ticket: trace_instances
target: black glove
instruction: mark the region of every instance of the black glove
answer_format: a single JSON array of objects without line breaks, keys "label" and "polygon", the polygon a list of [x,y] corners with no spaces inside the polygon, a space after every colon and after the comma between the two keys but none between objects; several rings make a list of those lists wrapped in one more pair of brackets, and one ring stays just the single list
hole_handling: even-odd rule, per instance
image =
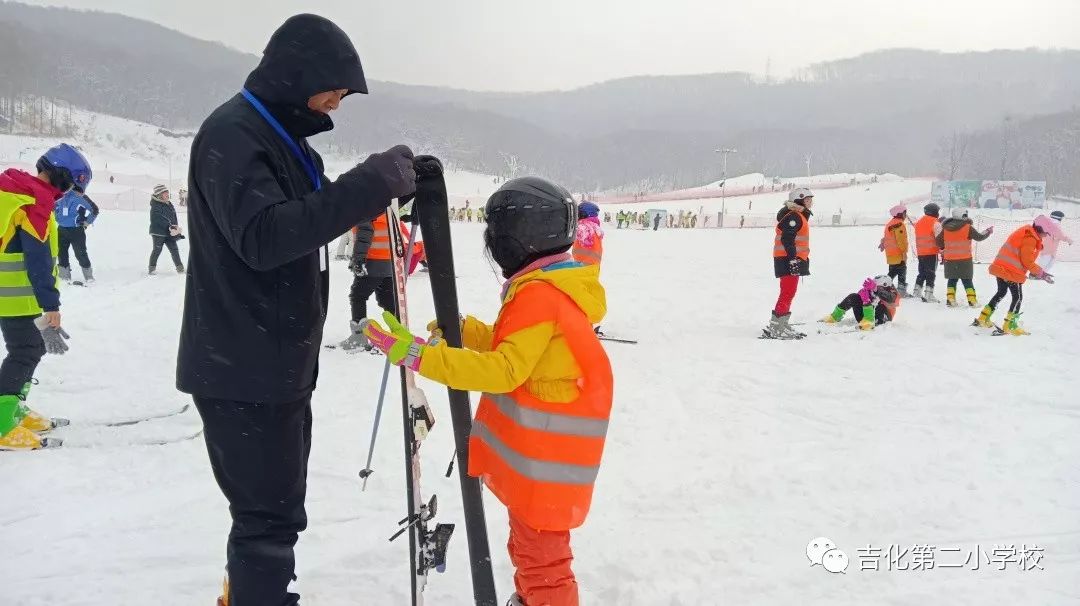
[{"label": "black glove", "polygon": [[800,275],[801,271],[801,260],[798,258],[793,258],[788,260],[790,275],[796,276]]},{"label": "black glove", "polygon": [[414,156],[410,148],[404,145],[398,145],[387,151],[369,156],[364,163],[376,170],[383,179],[390,191],[391,197],[401,199],[411,196],[416,191],[416,172],[413,164]]}]

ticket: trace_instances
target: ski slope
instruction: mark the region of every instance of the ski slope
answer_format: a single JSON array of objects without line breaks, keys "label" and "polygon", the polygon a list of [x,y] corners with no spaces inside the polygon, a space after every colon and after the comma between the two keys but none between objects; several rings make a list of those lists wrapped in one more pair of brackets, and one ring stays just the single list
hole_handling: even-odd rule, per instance
[{"label": "ski slope", "polygon": [[[1025,290],[1026,337],[990,337],[968,326],[975,311],[906,301],[895,324],[871,333],[818,334],[815,320],[884,265],[876,248],[880,227],[815,230],[812,276],[803,280],[792,311],[811,336],[799,343],[757,340],[776,295],[769,230],[608,231],[603,275],[610,311],[603,327],[609,334],[640,339],[640,345],[608,345],[617,383],[611,430],[591,516],[573,538],[583,603],[631,606],[726,604],[1068,604],[1080,601],[1080,409],[1075,361],[1080,353],[1080,272],[1075,264],[1060,264],[1056,286],[1033,282]],[[196,412],[128,427],[104,428],[87,424],[179,409],[189,400],[172,387],[184,279],[164,271],[153,277],[143,276],[150,244],[145,213],[113,212],[104,214],[87,235],[99,282],[90,288],[65,287],[63,311],[72,351],[43,360],[31,403],[43,412],[71,418],[74,426],[57,432],[69,445],[61,450],[0,455],[0,524],[4,539],[4,606],[179,605],[213,604],[223,570],[228,513],[211,475],[202,439],[157,446],[131,445],[136,441],[178,439],[201,428]],[[409,595],[407,541],[387,542],[406,506],[397,390],[391,388],[367,492],[361,492],[357,473],[363,466],[382,364],[380,357],[325,351],[315,403],[308,505],[310,524],[298,545],[298,587],[307,606],[407,605]],[[858,548],[923,545],[971,550],[1021,543],[1043,548],[1042,570],[951,569],[861,572]],[[499,282],[482,253],[480,224],[453,225],[461,309],[490,320],[498,309]],[[438,420],[423,450],[423,491],[439,495],[442,521],[462,523],[457,479],[442,477],[453,448],[444,388],[420,379]],[[471,596],[463,525],[450,543],[448,572],[430,577],[428,604],[469,605]],[[512,591],[505,510],[489,496],[486,505],[499,594],[504,600]],[[327,341],[346,336],[349,273],[334,262]],[[850,555],[847,574],[829,574],[804,555],[808,540],[827,536]],[[422,327],[433,314],[427,278],[417,273],[408,286],[413,326]],[[981,299],[989,297],[991,282],[982,265],[975,276]]]}]

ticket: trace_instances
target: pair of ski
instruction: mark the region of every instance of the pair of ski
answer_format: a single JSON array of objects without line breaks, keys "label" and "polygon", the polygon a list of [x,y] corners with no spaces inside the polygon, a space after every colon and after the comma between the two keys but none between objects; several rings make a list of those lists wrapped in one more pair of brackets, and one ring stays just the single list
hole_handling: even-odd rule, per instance
[{"label": "pair of ski", "polygon": [[[410,215],[413,225],[407,242],[399,228],[399,200],[387,210],[387,223],[390,234],[396,301],[396,316],[403,326],[408,326],[407,282],[418,224],[423,236],[437,321],[448,346],[457,347],[462,345],[452,249],[447,196],[442,164],[432,156],[419,156],[414,163],[418,177],[416,197]],[[429,524],[438,513],[436,496],[424,501],[421,484],[420,447],[435,421],[425,395],[416,385],[414,372],[402,366],[399,375],[401,385],[406,479],[407,514],[399,523],[400,529],[391,537],[391,541],[407,533],[410,544],[410,574],[413,606],[421,606],[428,576],[432,569],[441,572],[445,570],[447,546],[456,525],[445,523]],[[465,521],[475,605],[480,606],[497,606],[480,482],[468,475],[468,438],[471,431],[472,409],[467,392],[448,390]],[[372,473],[371,462],[390,369],[388,360],[385,365],[366,466],[360,473],[365,482]]]},{"label": "pair of ski", "polygon": [[[163,412],[112,420],[92,421],[78,424],[78,427],[95,428],[117,428],[135,426],[143,423],[176,417],[182,415],[190,410],[191,404],[186,404],[179,409]],[[140,438],[121,443],[126,446],[152,445],[163,445],[193,440],[202,435],[202,428],[197,431],[170,438]],[[99,446],[99,443],[66,443],[63,439],[49,436],[44,443],[46,449],[67,448],[82,448]],[[54,429],[66,428],[72,425],[69,419],[53,419]]]}]

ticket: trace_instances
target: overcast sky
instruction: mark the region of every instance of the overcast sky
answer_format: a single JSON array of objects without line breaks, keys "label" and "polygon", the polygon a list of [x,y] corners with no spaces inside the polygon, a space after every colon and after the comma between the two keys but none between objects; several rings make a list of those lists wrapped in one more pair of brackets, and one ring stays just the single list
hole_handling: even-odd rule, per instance
[{"label": "overcast sky", "polygon": [[271,32],[287,17],[298,12],[314,12],[332,18],[351,35],[371,79],[485,90],[534,90],[570,88],[617,77],[648,74],[686,74],[737,70],[764,74],[768,65],[773,76],[782,76],[808,63],[851,56],[880,48],[911,47],[951,51],[1038,47],[1080,48],[1080,0],[664,0],[302,0],[23,0],[31,3],[110,11],[147,19],[200,38],[216,40],[244,51],[260,53]]}]

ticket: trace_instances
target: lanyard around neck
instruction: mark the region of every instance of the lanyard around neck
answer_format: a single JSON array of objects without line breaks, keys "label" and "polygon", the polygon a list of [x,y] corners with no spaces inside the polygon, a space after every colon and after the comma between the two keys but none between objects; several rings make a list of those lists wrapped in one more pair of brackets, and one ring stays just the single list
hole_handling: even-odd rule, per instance
[{"label": "lanyard around neck", "polygon": [[245,88],[240,92],[244,97],[261,115],[264,119],[277,133],[290,149],[295,157],[300,161],[312,182],[316,191],[321,190],[321,179],[312,157],[301,149],[296,140],[288,134],[282,126],[256,97]]}]

